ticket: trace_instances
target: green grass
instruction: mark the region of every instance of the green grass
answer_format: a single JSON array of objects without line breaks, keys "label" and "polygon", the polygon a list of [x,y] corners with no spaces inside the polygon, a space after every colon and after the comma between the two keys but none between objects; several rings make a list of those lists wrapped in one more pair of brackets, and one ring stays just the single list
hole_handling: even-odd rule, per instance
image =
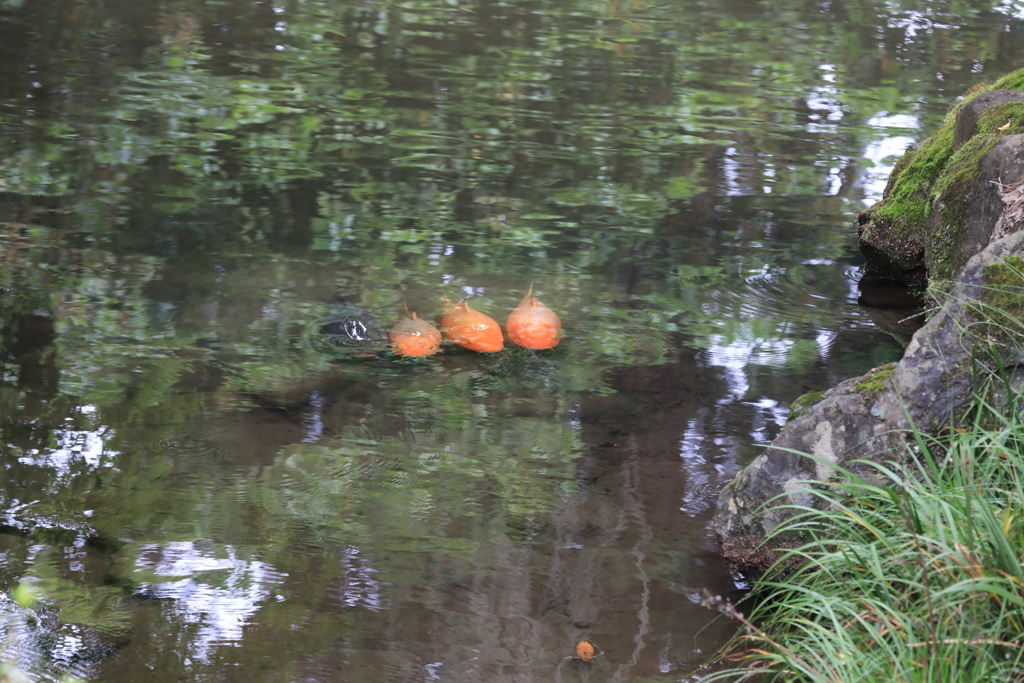
[{"label": "green grass", "polygon": [[[976,321],[963,331],[974,341],[976,390],[971,410],[935,437],[914,430],[903,463],[864,463],[868,475],[839,471],[844,483],[819,483],[814,490],[825,508],[790,507],[796,514],[772,535],[799,533],[804,545],[782,556],[798,569],[774,570],[757,582],[746,607],[706,595],[705,604],[741,622],[743,630],[719,658],[727,666],[701,680],[861,682],[1024,682],[1024,399],[999,358],[1022,357],[1020,322],[1014,315],[1024,301],[1023,274],[1015,260],[991,270],[988,287],[974,309]],[[752,609],[745,618],[739,610]]]},{"label": "green grass", "polygon": [[883,483],[870,483],[848,472],[850,483],[818,491],[832,506],[824,511],[804,509],[785,526],[803,533],[808,542],[791,554],[802,562],[802,569],[762,580],[757,587],[757,604],[726,659],[736,665],[705,680],[735,680],[758,673],[766,680],[850,682],[939,681],[1024,681],[1024,425],[1017,407],[999,419],[981,403],[975,422],[935,443],[919,442],[919,468],[872,465]]}]

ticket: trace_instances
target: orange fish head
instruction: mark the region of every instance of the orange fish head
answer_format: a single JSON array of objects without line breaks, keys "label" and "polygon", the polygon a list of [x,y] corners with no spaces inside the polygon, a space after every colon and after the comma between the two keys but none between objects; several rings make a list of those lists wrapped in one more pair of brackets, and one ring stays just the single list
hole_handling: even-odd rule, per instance
[{"label": "orange fish head", "polygon": [[552,348],[559,344],[561,335],[561,322],[556,313],[533,295],[531,290],[522,299],[519,304],[510,314],[506,323],[506,329],[512,342],[522,347],[539,350]]},{"label": "orange fish head", "polygon": [[474,310],[465,301],[453,305],[449,300],[447,312],[442,316],[441,325],[445,333],[451,341],[460,346],[476,351],[486,353],[500,351],[503,347],[503,339],[501,329],[497,322],[482,312]]},{"label": "orange fish head", "polygon": [[576,658],[585,662],[586,662],[593,658],[596,653],[596,648],[588,641],[582,640],[574,647]]},{"label": "orange fish head", "polygon": [[432,355],[439,351],[441,342],[440,332],[428,322],[409,317],[396,323],[390,332],[389,336],[394,354],[406,357],[420,357]]}]

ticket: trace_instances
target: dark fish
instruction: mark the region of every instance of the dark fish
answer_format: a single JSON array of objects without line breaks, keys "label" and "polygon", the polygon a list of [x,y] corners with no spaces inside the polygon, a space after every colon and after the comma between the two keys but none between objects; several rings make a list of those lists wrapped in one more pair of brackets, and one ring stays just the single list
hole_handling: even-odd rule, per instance
[{"label": "dark fish", "polygon": [[372,354],[388,346],[388,335],[374,315],[362,308],[346,303],[337,303],[332,306],[327,322],[316,323],[316,333],[321,343],[317,346],[328,345],[333,351],[349,354]]}]

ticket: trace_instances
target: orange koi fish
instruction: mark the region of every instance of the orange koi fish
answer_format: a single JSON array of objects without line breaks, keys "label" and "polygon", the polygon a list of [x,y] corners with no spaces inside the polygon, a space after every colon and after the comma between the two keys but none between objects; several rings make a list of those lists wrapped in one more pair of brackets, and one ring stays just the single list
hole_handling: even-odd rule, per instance
[{"label": "orange koi fish", "polygon": [[596,652],[595,647],[589,641],[583,640],[576,644],[574,650],[576,659],[586,662],[590,661],[595,656]]},{"label": "orange koi fish", "polygon": [[488,316],[471,308],[465,301],[454,303],[446,298],[446,311],[442,317],[441,326],[446,336],[456,344],[475,351],[486,353],[501,351],[503,347],[503,338],[501,329],[497,322]]},{"label": "orange koi fish", "polygon": [[560,342],[561,322],[556,313],[537,299],[532,293],[533,284],[531,283],[530,290],[508,317],[506,324],[506,329],[512,342],[520,346],[531,349],[547,349],[555,347]]},{"label": "orange koi fish", "polygon": [[389,333],[389,339],[395,354],[404,357],[423,357],[433,355],[439,351],[442,338],[440,332],[429,322],[419,319],[415,312],[410,313],[407,306],[403,303],[406,319],[398,321],[391,329]]}]

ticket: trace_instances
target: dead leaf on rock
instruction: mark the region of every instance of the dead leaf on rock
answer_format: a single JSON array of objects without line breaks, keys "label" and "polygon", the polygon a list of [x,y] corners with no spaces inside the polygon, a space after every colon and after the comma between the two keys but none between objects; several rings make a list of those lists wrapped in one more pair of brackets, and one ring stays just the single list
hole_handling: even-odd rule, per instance
[{"label": "dead leaf on rock", "polygon": [[1000,196],[1005,207],[993,230],[992,242],[1013,233],[1024,227],[1024,178],[1015,183],[1010,185],[999,185]]}]

